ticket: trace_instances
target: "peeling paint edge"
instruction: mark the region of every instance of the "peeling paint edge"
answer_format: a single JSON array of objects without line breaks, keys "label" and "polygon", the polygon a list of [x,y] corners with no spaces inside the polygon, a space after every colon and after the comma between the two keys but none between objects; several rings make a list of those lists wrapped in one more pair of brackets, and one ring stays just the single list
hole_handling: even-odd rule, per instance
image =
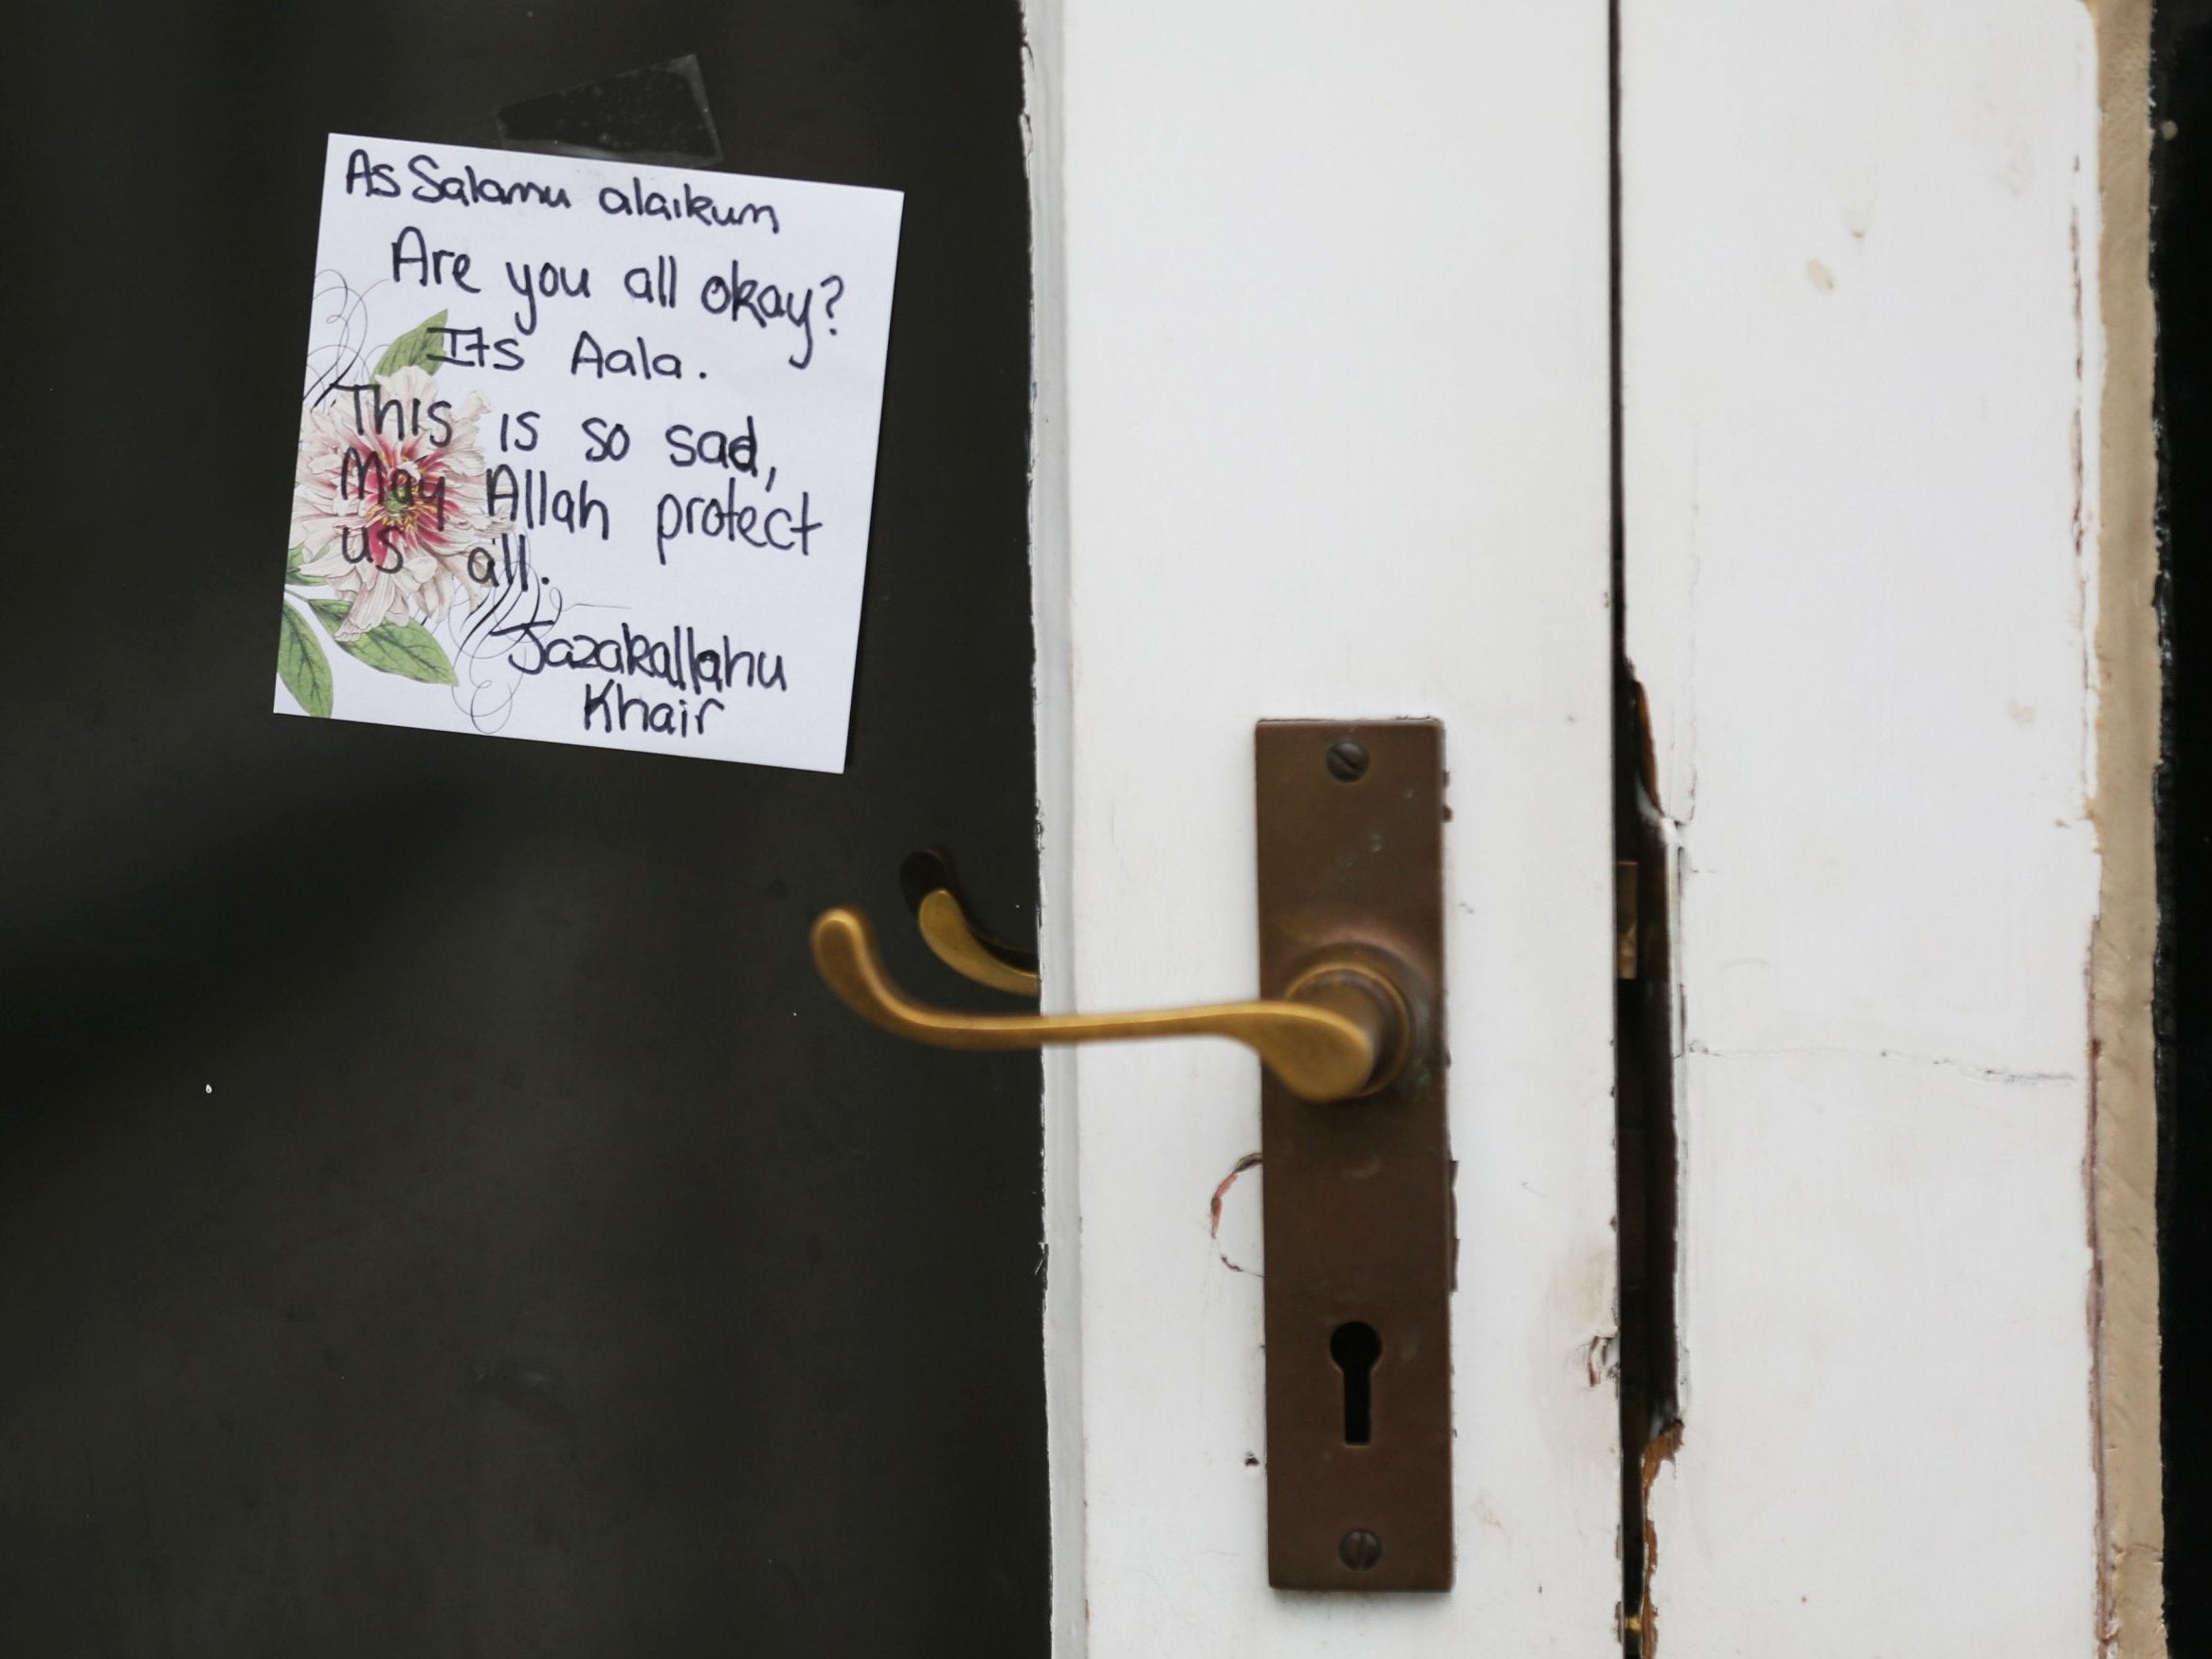
[{"label": "peeling paint edge", "polygon": [[[1038,794],[1039,948],[1045,1012],[1063,1011],[1076,995],[1072,960],[1074,667],[1068,488],[1062,101],[1064,74],[1060,0],[1022,0],[1023,141],[1030,213],[1030,365],[1028,520],[1034,664],[1033,704]],[[1084,1424],[1079,1150],[1074,1051],[1048,1047],[1042,1055],[1041,1149],[1045,1279],[1041,1335],[1045,1389],[1051,1650],[1056,1659],[1084,1659],[1090,1635],[1087,1442]]]},{"label": "peeling paint edge", "polygon": [[1212,1191],[1208,1206],[1208,1236],[1223,1266],[1234,1272],[1259,1277],[1262,1275],[1233,1261],[1221,1246],[1219,1236],[1224,1200],[1232,1188],[1242,1175],[1262,1164],[1262,1154],[1255,1151],[1242,1156]]},{"label": "peeling paint edge", "polygon": [[1650,1513],[1651,1493],[1661,1469],[1673,1462],[1682,1444],[1685,1425],[1677,1417],[1645,1446],[1641,1464],[1640,1478],[1643,1500],[1645,1568],[1642,1598],[1637,1613],[1637,1630],[1640,1637],[1641,1659],[1656,1659],[1659,1644],[1659,1609],[1653,1594],[1653,1581],[1659,1556],[1657,1529]]},{"label": "peeling paint edge", "polygon": [[2094,29],[2097,69],[2097,319],[2103,344],[2097,419],[2096,723],[2093,818],[2100,857],[2100,891],[2090,948],[2090,1108],[2087,1132],[2092,1248],[2093,1395],[2098,1494],[2098,1625],[2102,1653],[2130,1659],[2165,1659],[2156,1216],[2156,1112],[2152,1000],[2158,915],[2153,785],[2160,752],[2161,646],[2155,603],[2157,461],[2153,422],[2155,320],[2149,279],[2150,0],[2085,0]]}]

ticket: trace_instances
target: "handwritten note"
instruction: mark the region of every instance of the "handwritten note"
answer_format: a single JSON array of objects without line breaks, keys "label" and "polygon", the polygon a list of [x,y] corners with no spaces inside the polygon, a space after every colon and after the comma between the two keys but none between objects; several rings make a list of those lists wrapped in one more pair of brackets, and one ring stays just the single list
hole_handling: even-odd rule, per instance
[{"label": "handwritten note", "polygon": [[314,716],[835,771],[843,769],[902,197],[877,190],[340,136],[330,139],[278,662],[277,708]]}]

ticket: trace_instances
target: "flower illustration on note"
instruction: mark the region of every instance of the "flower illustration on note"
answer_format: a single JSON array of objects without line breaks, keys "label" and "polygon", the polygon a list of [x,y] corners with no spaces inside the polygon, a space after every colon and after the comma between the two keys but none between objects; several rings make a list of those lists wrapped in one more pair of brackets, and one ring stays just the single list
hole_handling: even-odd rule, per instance
[{"label": "flower illustration on note", "polygon": [[308,619],[309,612],[342,651],[372,668],[420,682],[454,685],[454,667],[430,629],[480,600],[488,583],[487,545],[513,526],[489,509],[485,461],[478,447],[477,425],[488,407],[479,392],[457,402],[440,395],[435,376],[445,313],[441,312],[392,342],[362,384],[333,386],[322,402],[303,410],[278,667],[280,679],[306,713],[328,717],[334,701],[330,665]]}]

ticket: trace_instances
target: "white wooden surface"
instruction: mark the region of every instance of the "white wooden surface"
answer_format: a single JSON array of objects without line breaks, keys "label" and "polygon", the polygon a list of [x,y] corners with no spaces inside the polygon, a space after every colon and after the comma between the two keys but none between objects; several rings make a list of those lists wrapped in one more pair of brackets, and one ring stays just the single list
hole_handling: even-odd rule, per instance
[{"label": "white wooden surface", "polygon": [[1039,584],[1048,1001],[1097,1010],[1211,1000],[1253,988],[1252,723],[1262,717],[1439,716],[1448,726],[1451,1092],[1462,1248],[1455,1331],[1460,1588],[1447,1597],[1278,1595],[1265,1584],[1257,1170],[1227,1189],[1218,1240],[1208,1212],[1220,1182],[1258,1142],[1256,1063],[1233,1046],[1200,1042],[1089,1048],[1048,1074],[1048,1177],[1059,1651],[1109,1659],[1422,1653],[1523,1658],[1609,1650],[1618,1602],[1616,1401],[1602,1360],[1615,1321],[1610,1009],[1606,19],[1597,0],[1533,6],[1048,0],[1032,8],[1034,165],[1039,195]]},{"label": "white wooden surface", "polygon": [[1687,1656],[2089,1655],[2098,1650],[2097,1455],[2094,1421],[2089,962],[2098,899],[2096,640],[2099,558],[2098,66],[2092,13],[2076,1],[1623,0],[1622,39],[1627,630],[1631,658],[1651,701],[1659,794],[1679,846],[1682,1442],[1652,1490],[1659,1652]]}]

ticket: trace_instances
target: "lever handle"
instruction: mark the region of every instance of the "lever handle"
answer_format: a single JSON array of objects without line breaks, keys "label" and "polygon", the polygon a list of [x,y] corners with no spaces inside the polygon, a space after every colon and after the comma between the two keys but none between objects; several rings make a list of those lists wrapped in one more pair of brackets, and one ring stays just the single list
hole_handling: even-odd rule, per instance
[{"label": "lever handle", "polygon": [[1040,994],[1041,983],[1034,957],[985,935],[973,926],[963,904],[949,855],[935,848],[907,858],[900,871],[901,884],[925,943],[940,960],[971,981],[987,987],[1033,999]]},{"label": "lever handle", "polygon": [[813,925],[811,940],[816,965],[826,984],[855,1013],[888,1032],[928,1045],[968,1050],[1025,1049],[1049,1044],[1196,1035],[1226,1036],[1251,1047],[1293,1093],[1314,1103],[1349,1100],[1384,1088],[1392,1081],[1411,1046],[1411,1021],[1406,1001],[1387,975],[1355,957],[1323,960],[1298,976],[1283,998],[1106,1015],[987,1014],[934,1008],[913,1001],[891,981],[884,968],[870,921],[857,909],[839,907],[825,912]]}]

